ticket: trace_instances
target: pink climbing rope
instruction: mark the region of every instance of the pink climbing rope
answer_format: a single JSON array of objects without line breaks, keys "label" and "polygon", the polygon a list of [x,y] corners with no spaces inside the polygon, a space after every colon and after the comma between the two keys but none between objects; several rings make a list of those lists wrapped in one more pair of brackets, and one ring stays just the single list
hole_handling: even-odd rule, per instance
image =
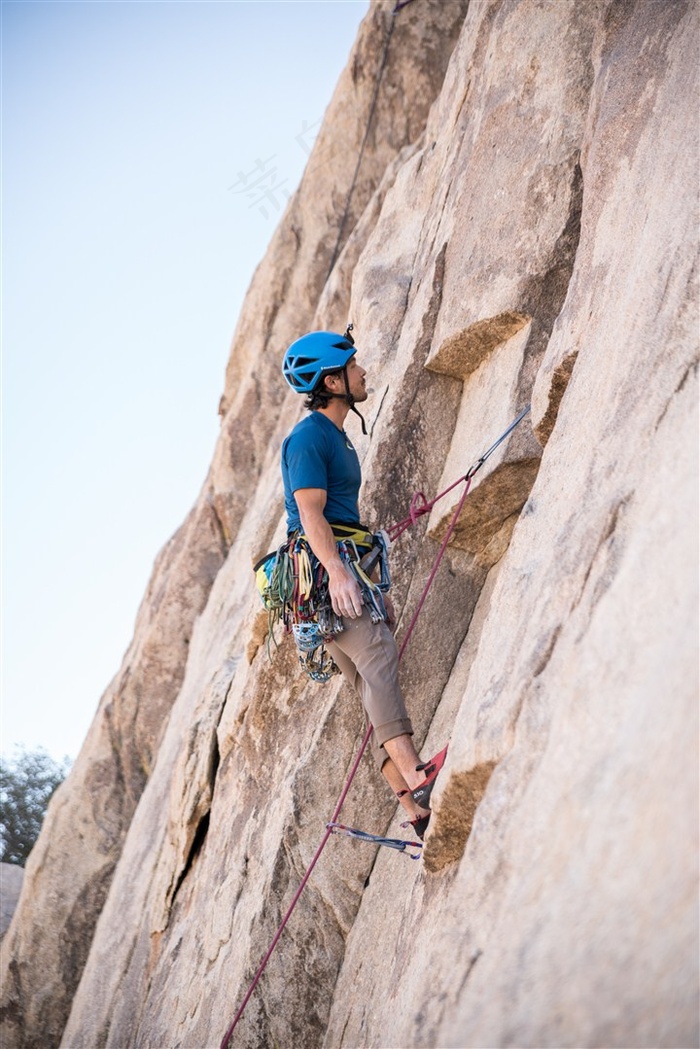
[{"label": "pink climbing rope", "polygon": [[[399,650],[399,661],[403,655],[413,632],[428,594],[433,583],[450,539],[456,526],[470,488],[472,478],[488,457],[518,424],[529,410],[529,405],[478,461],[471,467],[467,473],[428,503],[422,493],[415,493],[411,500],[408,518],[386,529],[391,539],[397,538],[421,516],[426,513],[441,499],[461,483],[465,481],[465,486],[435,559],[433,566],[403,638]],[[319,859],[332,832],[332,828],[327,825],[325,832],[263,959],[254,976],[243,1000],[221,1042],[220,1049],[228,1049],[230,1039],[250,999]],[[373,731],[371,724],[365,735],[335,808],[329,824],[336,823]]]},{"label": "pink climbing rope", "polygon": [[413,494],[409,507],[409,513],[407,517],[386,529],[387,533],[392,542],[399,538],[408,528],[416,524],[419,518],[430,511],[434,505],[461,483],[471,479],[470,475],[464,475],[428,503],[423,493],[418,491]]}]

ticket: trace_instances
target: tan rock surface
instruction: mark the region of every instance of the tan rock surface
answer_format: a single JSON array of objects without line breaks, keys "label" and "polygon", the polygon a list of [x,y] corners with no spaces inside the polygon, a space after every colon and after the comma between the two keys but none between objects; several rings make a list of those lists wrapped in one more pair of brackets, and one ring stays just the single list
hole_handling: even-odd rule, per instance
[{"label": "tan rock surface", "polygon": [[4,937],[9,926],[20,895],[24,874],[24,869],[16,864],[0,863],[0,938]]},{"label": "tan rock surface", "polygon": [[[88,820],[84,782],[100,767],[108,800],[124,761],[122,735],[110,758],[106,699],[81,756],[84,771],[59,790],[29,869],[20,911],[2,947],[12,982],[3,1045],[47,1045],[74,990],[77,950],[90,953],[61,1043],[69,1049],[136,1046],[206,1049],[218,1046],[320,840],[364,730],[358,702],[337,679],[325,687],[305,683],[289,643],[268,660],[249,565],[283,533],[279,445],[301,406],[280,387],[281,350],[308,325],[341,327],[351,315],[374,393],[367,403],[368,438],[356,437],[365,476],[362,517],[377,525],[403,518],[412,491],[434,494],[461,475],[531,399],[533,412],[481,468],[401,669],[417,736],[426,757],[452,738],[422,863],[341,838],[331,839],[236,1031],[234,1046],[402,1047],[417,1046],[697,1046],[697,336],[698,6],[687,2],[474,1],[469,5],[413,2],[397,13],[364,174],[328,282],[348,183],[323,181],[313,161],[253,282],[233,344],[224,399],[221,441],[197,512],[220,524],[215,566],[188,615],[168,608],[151,585],[133,644],[159,637],[180,673],[152,714],[146,689],[132,712],[145,773],[117,821],[105,799],[94,797]],[[360,138],[390,14],[386,4],[371,9],[316,147]],[[392,567],[405,630],[460,490],[396,544]],[[369,761],[362,762],[342,818],[367,830],[400,834],[394,803]],[[95,932],[85,920],[80,943],[70,922],[86,885],[105,889],[117,865]],[[165,550],[174,592],[185,594],[187,574]],[[81,875],[73,893],[65,887],[76,851]],[[48,961],[43,981],[28,982],[43,950]],[[93,824],[112,818],[116,829],[98,839]],[[102,902],[96,890],[86,905],[93,922]],[[203,549],[190,534],[186,566]]]},{"label": "tan rock surface", "polygon": [[[602,19],[595,39],[597,72],[584,141],[582,235],[569,294],[537,380],[536,421],[546,417],[553,399],[555,421],[537,480],[502,563],[466,680],[459,658],[453,673],[462,691],[448,762],[437,791],[435,825],[426,847],[424,880],[405,872],[406,885],[397,889],[397,864],[381,855],[348,942],[326,1037],[326,1046],[389,1045],[605,1045],[691,1046],[697,1044],[697,671],[697,457],[688,435],[697,428],[696,125],[694,114],[671,101],[695,93],[697,11],[638,5],[622,19]],[[564,358],[564,330],[582,346],[562,407],[554,363]],[[374,951],[376,913],[389,897],[395,905],[395,929],[385,926],[380,951]],[[645,251],[634,251],[626,236],[640,221],[646,215]],[[439,707],[427,750],[437,750],[445,736]],[[655,56],[661,65],[639,71],[639,55]],[[473,817],[468,789],[479,803],[485,778],[487,791]],[[455,705],[451,680],[443,701]]]},{"label": "tan rock surface", "polygon": [[44,1046],[49,1038],[57,1045],[88,953],[96,920],[102,908],[124,837],[145,782],[153,767],[163,728],[183,679],[193,624],[202,609],[225,554],[219,523],[204,499],[157,557],[154,571],[137,617],[135,635],[120,670],[103,697],[83,747],[68,777],[52,797],[39,838],[28,859],[20,901],[0,952],[2,979],[2,1014],[1,1039],[3,1046]]}]

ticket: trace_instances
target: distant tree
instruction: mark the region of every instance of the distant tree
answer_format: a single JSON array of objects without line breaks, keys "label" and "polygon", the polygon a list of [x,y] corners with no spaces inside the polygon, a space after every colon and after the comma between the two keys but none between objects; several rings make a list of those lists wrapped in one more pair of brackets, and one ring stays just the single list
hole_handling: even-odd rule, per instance
[{"label": "distant tree", "polygon": [[70,761],[67,757],[59,764],[42,748],[32,751],[16,748],[15,753],[11,759],[0,758],[0,861],[23,865],[38,837],[50,797],[65,778],[70,768]]}]

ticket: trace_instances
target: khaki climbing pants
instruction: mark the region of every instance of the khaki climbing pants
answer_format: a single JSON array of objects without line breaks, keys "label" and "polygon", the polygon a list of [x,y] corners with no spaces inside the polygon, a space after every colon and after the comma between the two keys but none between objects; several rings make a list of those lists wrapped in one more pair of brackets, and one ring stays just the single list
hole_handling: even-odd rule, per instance
[{"label": "khaki climbing pants", "polygon": [[344,629],[325,647],[361,699],[368,721],[373,728],[370,744],[373,755],[380,769],[388,757],[383,747],[385,742],[402,734],[414,734],[398,679],[398,651],[393,634],[385,622],[372,623],[368,610],[364,608],[359,619],[343,618]]}]

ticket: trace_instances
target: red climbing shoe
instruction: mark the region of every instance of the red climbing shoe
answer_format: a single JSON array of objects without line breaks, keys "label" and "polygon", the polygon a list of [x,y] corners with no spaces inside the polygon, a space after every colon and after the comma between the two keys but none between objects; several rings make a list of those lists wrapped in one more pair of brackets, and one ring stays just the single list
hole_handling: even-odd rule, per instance
[{"label": "red climbing shoe", "polygon": [[401,824],[401,828],[412,828],[414,834],[423,841],[430,819],[430,813],[424,817],[419,817],[413,820],[407,821]]},{"label": "red climbing shoe", "polygon": [[416,767],[416,771],[425,771],[426,778],[418,787],[411,791],[411,795],[415,803],[426,809],[430,808],[430,798],[437,776],[445,762],[448,746],[447,744],[444,749],[437,755],[429,761]]}]

